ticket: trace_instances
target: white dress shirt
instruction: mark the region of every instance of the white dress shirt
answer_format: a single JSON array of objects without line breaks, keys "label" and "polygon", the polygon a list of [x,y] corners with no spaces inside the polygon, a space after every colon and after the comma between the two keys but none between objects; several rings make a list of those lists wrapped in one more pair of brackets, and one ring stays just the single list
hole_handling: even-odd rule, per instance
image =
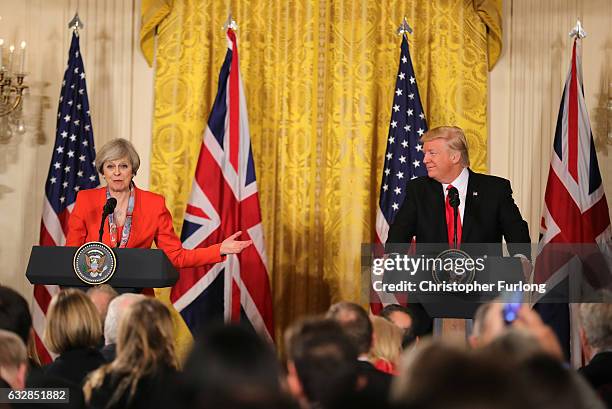
[{"label": "white dress shirt", "polygon": [[447,188],[450,184],[458,190],[460,201],[459,210],[459,217],[463,226],[464,213],[467,190],[469,178],[469,172],[467,167],[465,167],[456,179],[449,184],[442,184],[444,195],[444,199],[446,204],[446,198],[448,193]]}]

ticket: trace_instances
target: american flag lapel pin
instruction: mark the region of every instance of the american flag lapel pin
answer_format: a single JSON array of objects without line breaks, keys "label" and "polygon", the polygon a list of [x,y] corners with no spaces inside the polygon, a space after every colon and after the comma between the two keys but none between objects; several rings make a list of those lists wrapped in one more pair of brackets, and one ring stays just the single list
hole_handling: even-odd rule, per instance
[{"label": "american flag lapel pin", "polygon": [[478,196],[478,192],[476,191],[475,191],[471,194],[473,194],[473,197],[477,197]]}]

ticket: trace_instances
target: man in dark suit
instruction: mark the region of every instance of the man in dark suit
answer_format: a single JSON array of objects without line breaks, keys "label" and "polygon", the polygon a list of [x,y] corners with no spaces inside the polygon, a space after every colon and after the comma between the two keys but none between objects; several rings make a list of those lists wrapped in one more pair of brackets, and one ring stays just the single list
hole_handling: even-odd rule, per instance
[{"label": "man in dark suit", "polygon": [[[382,408],[387,407],[392,379],[392,376],[377,369],[373,364],[369,362],[368,358],[373,341],[373,327],[367,313],[360,305],[349,302],[338,302],[329,307],[326,317],[336,321],[344,331],[358,352],[357,363],[358,385],[358,392],[359,398],[363,404],[361,407],[373,407],[374,403],[377,408]],[[365,405],[366,401],[371,405]],[[348,405],[347,407],[356,407],[354,406]]]},{"label": "man in dark suit", "polygon": [[414,237],[418,243],[453,243],[454,231],[452,207],[450,206],[448,193],[453,187],[457,189],[460,202],[458,210],[457,229],[457,243],[502,243],[502,236],[506,240],[511,254],[520,254],[529,257],[529,246],[515,244],[530,242],[528,227],[512,197],[512,191],[508,180],[471,171],[466,137],[460,127],[437,127],[425,133],[421,139],[423,144],[424,158],[423,162],[429,175],[411,180],[406,186],[406,198],[390,227],[387,243],[410,243]]},{"label": "man in dark suit", "polygon": [[[580,335],[583,352],[588,364],[578,370],[596,391],[606,404],[608,408],[612,408],[612,304],[606,303],[584,303],[580,305],[580,314],[581,326]],[[609,292],[604,295],[605,299],[610,299],[612,296]]]}]

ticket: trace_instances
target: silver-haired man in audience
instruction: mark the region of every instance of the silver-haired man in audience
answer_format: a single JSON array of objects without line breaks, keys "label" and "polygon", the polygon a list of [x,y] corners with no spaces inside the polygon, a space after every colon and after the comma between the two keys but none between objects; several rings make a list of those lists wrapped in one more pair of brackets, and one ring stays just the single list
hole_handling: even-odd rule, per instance
[{"label": "silver-haired man in audience", "polygon": [[116,353],[116,346],[118,329],[121,321],[128,307],[145,297],[141,294],[125,293],[113,299],[108,306],[108,310],[104,324],[104,332],[105,344],[101,351],[102,354],[107,361],[110,362],[114,360]]}]

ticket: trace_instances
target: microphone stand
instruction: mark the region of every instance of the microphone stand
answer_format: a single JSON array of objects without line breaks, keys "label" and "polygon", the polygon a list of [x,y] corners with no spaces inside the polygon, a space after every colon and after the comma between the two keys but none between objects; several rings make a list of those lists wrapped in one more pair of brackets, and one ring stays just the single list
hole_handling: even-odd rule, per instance
[{"label": "microphone stand", "polygon": [[453,227],[454,225],[453,234],[453,248],[457,249],[457,225],[458,211],[458,207],[453,206],[453,215],[454,213],[453,222]]},{"label": "microphone stand", "polygon": [[108,213],[105,208],[103,213],[99,231],[99,242],[102,242],[102,240],[104,228],[105,219],[107,218],[108,214]]}]

